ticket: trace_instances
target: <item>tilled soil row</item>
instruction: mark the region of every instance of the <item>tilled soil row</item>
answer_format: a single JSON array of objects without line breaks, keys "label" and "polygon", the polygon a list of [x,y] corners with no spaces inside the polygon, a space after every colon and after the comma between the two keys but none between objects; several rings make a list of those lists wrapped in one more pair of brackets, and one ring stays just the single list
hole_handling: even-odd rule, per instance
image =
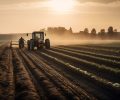
[{"label": "tilled soil row", "polygon": [[[81,77],[82,74],[83,82],[84,82],[84,80],[86,80],[87,79],[87,84],[86,85],[89,84],[90,82],[92,82],[92,87],[94,87],[95,88],[95,91],[93,91],[93,94],[95,94],[94,92],[96,92],[96,91],[100,93],[97,94],[97,96],[99,96],[99,98],[103,98],[103,97],[100,97],[101,94],[104,96],[105,99],[107,100],[110,100],[109,98],[111,98],[111,100],[114,100],[113,98],[119,98],[119,87],[117,88],[117,86],[115,86],[115,89],[114,86],[111,85],[106,85],[107,83],[102,80],[101,79],[99,80],[99,78],[97,77],[96,78],[94,76],[89,76],[89,75],[87,75],[87,71],[83,71],[83,73],[80,74],[80,71],[77,70],[77,68],[76,69],[75,72],[74,71],[73,68],[74,68],[74,66],[69,66],[69,63],[67,63],[69,61],[69,59],[67,59],[68,61],[67,62],[65,57],[62,57],[63,55],[59,55],[58,57],[57,55],[53,55],[52,53],[51,54],[49,53],[50,55],[47,55],[47,53],[43,53],[43,52],[40,53],[38,50],[37,53],[39,55],[46,59],[46,60],[49,60],[50,63],[50,59],[52,63],[57,63],[59,65],[60,64],[61,65],[60,67],[63,67],[63,65],[65,65],[65,67],[68,67],[68,69],[72,69],[71,71],[73,75],[77,74],[78,71],[79,75],[77,75]],[[59,61],[59,57],[62,57],[62,61],[61,60]],[[65,60],[66,62],[61,62]],[[86,77],[86,75],[90,77]],[[93,86],[93,83],[95,86]],[[90,90],[91,90],[91,87],[90,87]],[[109,83],[109,81],[107,81]],[[113,95],[111,95],[112,93]],[[52,62],[53,59],[53,62]],[[71,60],[71,61],[73,61]],[[66,70],[66,69],[64,68]],[[69,71],[70,72],[70,70]],[[43,56],[44,55],[44,56]],[[51,56],[50,56],[51,55]],[[58,63],[57,62],[58,62]],[[58,66],[59,67],[59,66]],[[64,70],[63,70],[64,71]],[[74,74],[73,74],[74,73]],[[84,77],[84,78],[83,77]],[[77,78],[76,78],[77,79]],[[79,78],[78,78],[79,79]],[[94,79],[93,79],[94,78]],[[86,89],[87,90],[87,89]],[[98,90],[98,91],[97,90]],[[105,94],[104,94],[105,93]]]},{"label": "tilled soil row", "polygon": [[46,96],[48,100],[65,100],[66,99],[61,93],[58,88],[54,85],[44,73],[36,67],[36,65],[32,62],[31,61],[23,52],[20,52],[20,54],[21,54],[23,58],[26,62],[30,70],[34,77],[42,88],[43,92],[44,92],[44,96]]},{"label": "tilled soil row", "polygon": [[91,56],[87,54],[88,55],[81,53],[77,53],[73,51],[66,50],[59,48],[53,48],[50,50],[57,51],[58,52],[67,54],[78,58],[86,60],[92,62],[96,63],[102,65],[100,64],[107,66],[105,67],[110,67],[116,69],[120,69],[120,62],[114,60],[110,60],[103,57],[102,58],[100,57],[95,56]]},{"label": "tilled soil row", "polygon": [[6,48],[2,54],[1,56],[0,63],[0,100],[14,100],[14,90],[15,92],[14,86],[13,71],[12,61],[11,58],[12,60],[11,50],[8,48]]},{"label": "tilled soil row", "polygon": [[46,53],[52,56],[60,59],[65,61],[66,62],[71,64],[77,66],[77,67],[87,71],[95,74],[103,78],[107,78],[105,79],[115,82],[119,82],[120,75],[120,71],[118,70],[112,69],[114,68],[107,67],[104,65],[102,65],[88,61],[75,57],[72,55],[68,55],[68,54],[55,51],[49,50],[45,50],[44,53]]},{"label": "tilled soil row", "polygon": [[15,99],[18,100],[40,100],[40,98],[36,89],[29,75],[22,62],[17,54],[16,50],[14,50],[12,51],[13,57],[14,72],[15,82]]},{"label": "tilled soil row", "polygon": [[90,97],[82,91],[77,87],[74,85],[69,82],[71,81],[65,80],[67,79],[62,76],[52,68],[48,65],[47,65],[40,60],[38,56],[29,52],[26,52],[26,54],[38,68],[48,77],[53,84],[55,84],[55,87],[56,85],[58,89],[59,87],[59,91],[62,92],[65,97],[69,100],[71,99],[72,100],[78,100],[80,99],[85,100],[90,99],[92,98],[92,100],[95,98]]},{"label": "tilled soil row", "polygon": [[5,45],[1,45],[0,48],[0,61],[2,58],[1,59],[2,55],[7,48],[8,50],[8,47],[6,43]]},{"label": "tilled soil row", "polygon": [[106,54],[99,53],[91,52],[93,51],[89,52],[91,51],[80,50],[73,48],[66,47],[62,47],[58,46],[60,47],[55,47],[53,48],[58,48],[64,50],[72,51],[73,52],[79,53],[82,54],[80,53],[87,55],[97,57],[103,58],[111,60],[114,60],[119,62],[120,61],[120,57],[118,56],[114,56]]},{"label": "tilled soil row", "polygon": [[[105,54],[106,56],[106,54],[109,55],[118,56],[119,58],[119,53],[120,52],[116,51],[109,49],[109,50],[97,48],[98,47],[94,48],[85,46],[67,46],[69,48],[72,48],[73,49],[87,51],[97,53]],[[65,46],[63,46],[61,47],[67,47]]]}]

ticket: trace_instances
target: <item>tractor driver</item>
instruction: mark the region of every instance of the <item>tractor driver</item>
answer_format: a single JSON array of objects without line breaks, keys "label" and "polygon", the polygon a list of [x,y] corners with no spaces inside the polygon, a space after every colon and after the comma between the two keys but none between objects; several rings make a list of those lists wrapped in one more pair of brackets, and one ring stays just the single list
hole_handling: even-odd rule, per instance
[{"label": "tractor driver", "polygon": [[19,45],[23,47],[22,48],[24,47],[24,42],[25,40],[21,37],[19,40]]}]

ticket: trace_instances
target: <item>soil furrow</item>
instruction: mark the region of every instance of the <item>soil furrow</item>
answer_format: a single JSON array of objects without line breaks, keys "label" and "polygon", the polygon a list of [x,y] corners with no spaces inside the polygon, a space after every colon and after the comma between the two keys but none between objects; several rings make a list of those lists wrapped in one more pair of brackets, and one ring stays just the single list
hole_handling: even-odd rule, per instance
[{"label": "soil furrow", "polygon": [[8,48],[6,48],[3,52],[1,56],[0,63],[0,100],[13,100],[14,98],[14,90],[15,92],[14,85],[13,72],[13,68],[11,58],[12,60],[11,55],[11,50]]},{"label": "soil furrow", "polygon": [[24,59],[27,63],[28,64],[30,65],[28,66],[31,71],[32,72],[34,77],[37,81],[42,87],[44,89],[42,89],[47,97],[47,98],[51,100],[53,99],[57,100],[55,99],[60,100],[64,100],[65,98],[59,91],[59,90],[50,80],[41,70],[37,68],[35,64],[32,62],[31,61],[33,60],[28,59],[28,58],[24,53],[20,51],[21,55],[25,58]]},{"label": "soil furrow", "polygon": [[116,56],[109,55],[100,53],[95,53],[91,51],[92,52],[88,51],[80,50],[72,48],[67,47],[63,47],[59,46],[58,47],[54,47],[54,48],[58,48],[64,50],[66,50],[78,53],[85,54],[91,56],[103,58],[116,61],[120,62],[120,57]]},{"label": "soil furrow", "polygon": [[[110,55],[117,56],[119,57],[120,54],[119,51],[109,50],[102,49],[89,47],[83,46],[67,46],[69,49],[70,48],[74,49],[87,51],[96,53],[100,54],[98,53]],[[61,46],[63,47],[67,47],[66,46],[65,46]]]},{"label": "soil furrow", "polygon": [[101,65],[91,62],[81,59],[77,58],[73,56],[70,56],[64,53],[56,52],[58,51],[46,50],[48,51],[44,50],[45,53],[46,51],[46,53],[58,58],[65,61],[66,62],[71,64],[77,66],[77,68],[82,68],[84,70],[88,71],[97,75],[103,78],[105,78],[114,82],[119,82],[120,75],[120,71],[118,70],[112,69],[114,68],[109,68],[103,65]]},{"label": "soil furrow", "polygon": [[111,60],[104,58],[97,57],[84,54],[80,53],[78,53],[71,51],[61,49],[57,48],[53,48],[50,50],[56,51],[67,54],[71,56],[77,57],[81,59],[85,59],[85,60],[89,61],[100,64],[101,65],[106,65],[106,67],[111,67],[118,70],[120,69],[120,62],[119,62],[112,60]]},{"label": "soil furrow", "polygon": [[[106,100],[114,100],[115,98],[119,98],[119,89],[118,92],[114,92],[117,90],[113,91],[112,89],[110,93],[109,89],[111,88],[108,89],[108,86],[105,86],[106,82],[105,84],[101,84],[101,81],[99,84],[97,80],[99,79],[96,78],[95,80],[91,80],[90,77],[86,76],[85,73],[87,72],[83,72],[80,74],[81,73],[77,73],[81,70],[78,71],[73,69],[73,67],[70,68],[70,65],[66,63],[64,63],[60,61],[58,61],[58,59],[51,56],[52,57],[48,56],[45,57],[45,55],[43,52],[41,56],[44,55],[44,58],[52,61],[53,59],[53,62],[51,62],[52,64],[55,63],[59,64],[59,66],[60,66],[64,69],[61,71],[63,71],[67,72],[68,71],[67,75],[69,72],[72,76],[73,74],[75,78],[75,75],[76,77],[77,75],[76,79],[78,77],[78,81],[79,80],[83,79],[82,80],[82,82],[86,82],[85,83],[87,82],[87,85],[90,85],[89,89],[87,86],[85,87],[87,87],[86,90],[91,91],[92,91],[92,93],[97,95],[98,99],[100,95],[102,95],[102,97]],[[95,90],[91,90],[92,86]],[[92,84],[90,83],[94,83],[94,85]],[[96,89],[97,90],[99,91],[97,91],[95,92]],[[82,83],[80,81],[78,82]],[[102,92],[104,94],[101,94]],[[111,97],[108,96],[112,95],[111,96]],[[78,76],[78,75],[79,75],[79,78]],[[85,88],[84,86],[83,88]],[[99,94],[96,94],[97,93]]]},{"label": "soil furrow", "polygon": [[13,53],[13,60],[14,70],[15,84],[15,99],[18,100],[40,100],[40,98],[34,85],[28,73],[19,57],[16,51],[17,50],[13,50],[12,55]]},{"label": "soil furrow", "polygon": [[[39,68],[44,68],[42,70],[44,70],[45,72],[47,72],[46,74],[47,74],[48,77],[58,86],[59,86],[64,92],[68,94],[67,92],[69,92],[71,90],[72,92],[75,93],[76,96],[77,94],[80,95],[80,97],[82,97],[82,95],[81,94],[79,94],[81,91],[78,90],[74,85],[70,84],[70,82],[69,81],[67,82],[67,80],[61,76],[59,73],[55,71],[56,71],[45,64],[43,64],[43,66]],[[67,86],[67,87],[69,91],[66,92],[66,90],[65,90],[65,86]],[[32,55],[32,58],[34,58],[35,59],[34,55],[36,54]],[[36,61],[41,63],[43,63],[43,62],[40,62],[40,60]],[[76,93],[74,89],[76,89]],[[37,60],[39,57],[37,57]],[[30,54],[27,54],[30,55]],[[69,89],[68,86],[69,86]],[[86,97],[87,97],[87,94]],[[72,98],[72,97],[69,97]],[[48,72],[50,72],[48,73]],[[58,78],[58,77],[60,77]],[[36,55],[37,56],[37,55]],[[61,85],[60,85],[61,84]],[[69,90],[70,89],[70,90]]]}]

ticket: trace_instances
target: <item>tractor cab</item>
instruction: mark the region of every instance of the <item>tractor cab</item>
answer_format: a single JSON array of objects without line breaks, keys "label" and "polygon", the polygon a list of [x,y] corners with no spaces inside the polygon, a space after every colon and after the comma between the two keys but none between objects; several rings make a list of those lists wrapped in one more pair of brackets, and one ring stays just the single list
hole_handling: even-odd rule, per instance
[{"label": "tractor cab", "polygon": [[45,33],[44,32],[36,31],[32,33],[32,39],[28,40],[28,50],[33,50],[36,46],[37,48],[38,49],[43,48],[45,46],[46,49],[49,49],[50,47],[50,40],[48,39],[43,38],[45,37]]},{"label": "tractor cab", "polygon": [[44,42],[44,32],[33,32],[32,35],[32,39],[33,39],[40,42]]}]

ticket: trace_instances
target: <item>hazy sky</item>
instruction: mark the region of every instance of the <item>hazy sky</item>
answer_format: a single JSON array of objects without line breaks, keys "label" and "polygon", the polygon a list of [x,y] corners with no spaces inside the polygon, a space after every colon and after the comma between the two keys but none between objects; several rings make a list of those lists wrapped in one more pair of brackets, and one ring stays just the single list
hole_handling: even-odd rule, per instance
[{"label": "hazy sky", "polygon": [[86,27],[87,27],[91,30],[92,28],[96,28],[98,31],[102,28],[104,28],[106,29],[111,25],[119,31],[120,31],[120,0],[0,0],[0,33],[4,33],[21,32],[31,32],[35,30],[38,30],[42,28],[46,28],[50,26],[63,26],[67,28],[72,27],[74,32],[75,30],[76,32],[82,30]]}]

